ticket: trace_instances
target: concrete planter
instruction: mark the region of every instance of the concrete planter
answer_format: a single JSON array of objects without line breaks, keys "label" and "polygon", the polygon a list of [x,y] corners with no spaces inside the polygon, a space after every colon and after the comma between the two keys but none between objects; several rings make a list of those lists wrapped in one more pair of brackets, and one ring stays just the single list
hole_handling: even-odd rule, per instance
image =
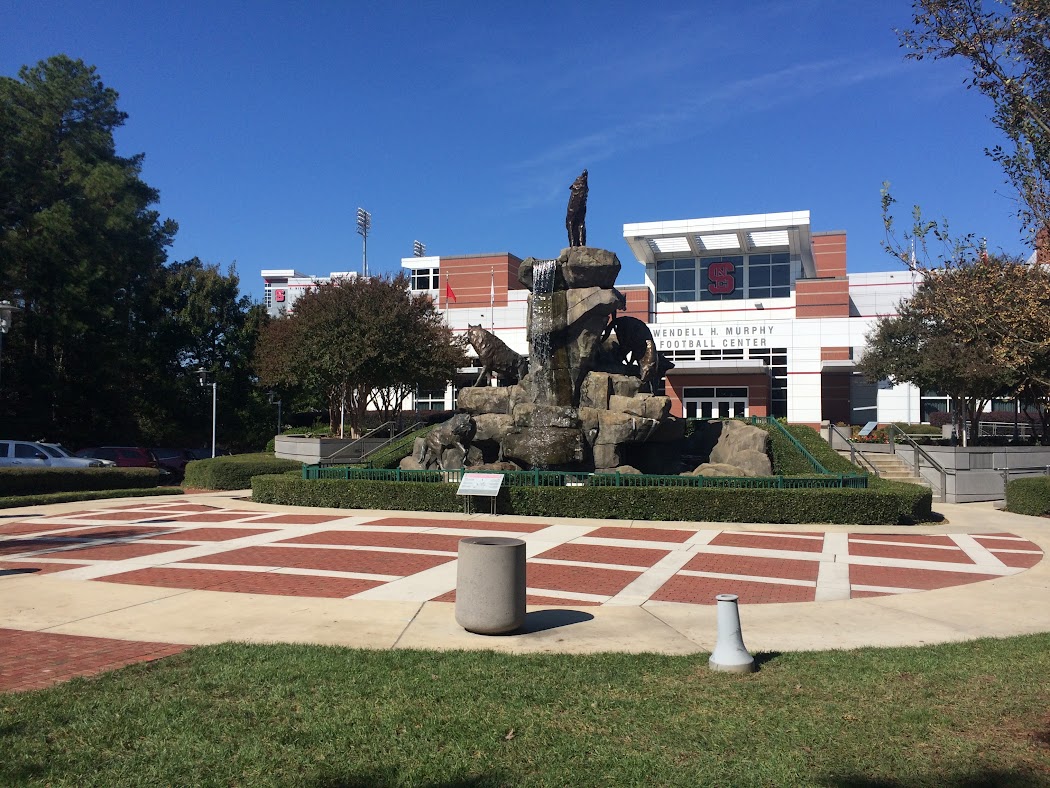
[{"label": "concrete planter", "polygon": [[469,632],[488,635],[508,633],[520,628],[525,619],[526,573],[525,542],[519,539],[500,537],[468,537],[459,541],[455,613],[456,622]]}]

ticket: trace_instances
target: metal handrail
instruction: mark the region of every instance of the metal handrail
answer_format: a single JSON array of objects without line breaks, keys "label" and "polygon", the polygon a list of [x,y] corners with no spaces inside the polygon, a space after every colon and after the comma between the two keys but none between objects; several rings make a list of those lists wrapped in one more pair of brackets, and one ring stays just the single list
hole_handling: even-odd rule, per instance
[{"label": "metal handrail", "polygon": [[327,462],[332,460],[338,456],[367,440],[372,439],[375,434],[385,429],[390,428],[392,429],[395,423],[394,421],[387,421],[347,444],[347,445],[337,450],[331,454],[321,459],[320,462]]},{"label": "metal handrail", "polygon": [[[837,425],[829,425],[832,435],[837,435],[845,440],[850,448],[850,462],[856,466],[861,467],[865,466],[877,477],[881,477],[880,472],[873,462],[864,455],[863,451],[857,449],[851,435],[844,435]],[[831,440],[829,444],[834,448]]]},{"label": "metal handrail", "polygon": [[817,473],[824,475],[835,475],[822,465],[795,436],[793,436],[775,417],[749,416],[753,424],[762,423],[775,426],[783,436],[787,438],[811,465]]},{"label": "metal handrail", "polygon": [[426,422],[421,421],[417,421],[388,440],[363,454],[359,458],[362,462],[367,461],[370,467],[372,462],[369,458],[383,450],[388,449],[417,431],[426,426]]},{"label": "metal handrail", "polygon": [[[939,473],[941,481],[940,492],[940,502],[946,502],[947,477],[949,472],[909,436],[893,424],[887,426],[887,436],[892,454],[897,455],[896,448],[897,444],[895,436],[899,435],[905,444],[909,445],[914,451],[914,459],[913,466],[917,477],[921,478],[921,459],[925,459],[933,469]],[[955,473],[954,468],[951,473]]]}]

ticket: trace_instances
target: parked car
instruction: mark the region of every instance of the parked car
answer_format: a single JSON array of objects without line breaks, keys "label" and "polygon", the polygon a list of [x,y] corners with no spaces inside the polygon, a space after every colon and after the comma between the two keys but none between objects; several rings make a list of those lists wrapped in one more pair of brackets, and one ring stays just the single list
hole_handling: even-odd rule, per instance
[{"label": "parked car", "polygon": [[106,463],[98,458],[72,456],[63,448],[54,444],[12,440],[1,440],[0,445],[0,467],[61,467],[72,468],[103,467]]},{"label": "parked car", "polygon": [[159,462],[149,449],[140,447],[94,447],[82,449],[76,452],[77,457],[95,458],[112,461],[117,467],[159,467]]},{"label": "parked car", "polygon": [[179,448],[154,448],[151,451],[161,467],[170,470],[172,474],[180,478],[184,476],[186,464],[189,462],[198,458],[191,449]]}]

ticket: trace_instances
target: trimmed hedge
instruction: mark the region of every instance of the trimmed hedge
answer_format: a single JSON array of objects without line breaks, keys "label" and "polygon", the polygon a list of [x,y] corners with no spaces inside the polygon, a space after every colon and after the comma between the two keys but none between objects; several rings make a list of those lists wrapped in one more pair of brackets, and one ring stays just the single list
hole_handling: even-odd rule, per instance
[{"label": "trimmed hedge", "polygon": [[1050,516],[1050,477],[1042,476],[1016,479],[1008,483],[1006,489],[1006,510],[1014,513],[1037,516]]},{"label": "trimmed hedge", "polygon": [[33,495],[20,495],[0,498],[0,509],[23,507],[80,501],[111,499],[115,498],[169,496],[182,495],[183,489],[172,487],[156,487],[91,491],[78,491]]},{"label": "trimmed hedge", "polygon": [[[496,501],[496,512],[521,516],[576,517],[650,520],[782,523],[900,524],[929,520],[933,495],[929,489],[901,483],[889,483],[870,489],[753,490],[720,488],[682,488],[504,487]],[[449,512],[461,512],[464,500],[456,495],[457,485],[444,483],[323,480],[303,480],[286,475],[255,476],[251,481],[253,502],[314,507]]]},{"label": "trimmed hedge", "polygon": [[0,471],[0,497],[32,495],[79,491],[95,491],[125,489],[144,489],[157,487],[161,476],[157,470],[152,468],[61,468],[42,467],[38,468],[5,468]]},{"label": "trimmed hedge", "polygon": [[187,462],[183,483],[184,487],[215,490],[240,490],[250,488],[252,476],[300,470],[302,466],[300,462],[278,458],[266,453],[255,453],[242,455],[226,456]]},{"label": "trimmed hedge", "polygon": [[[830,473],[861,474],[865,472],[840,455],[811,427],[804,425],[797,425],[786,424],[785,429],[802,444]],[[811,467],[806,461],[807,469],[806,473],[812,473]]]}]

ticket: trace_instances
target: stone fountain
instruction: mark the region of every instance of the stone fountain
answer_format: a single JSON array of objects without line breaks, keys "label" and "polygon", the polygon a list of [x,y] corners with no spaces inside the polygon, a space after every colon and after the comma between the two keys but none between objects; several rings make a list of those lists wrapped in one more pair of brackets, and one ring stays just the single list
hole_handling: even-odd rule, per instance
[{"label": "stone fountain", "polygon": [[[642,321],[615,315],[627,305],[623,296],[614,286],[621,264],[612,251],[585,246],[586,170],[572,186],[566,223],[570,245],[555,259],[526,259],[519,268],[518,281],[531,292],[527,315],[528,371],[515,385],[496,387],[481,385],[460,390],[456,416],[418,444],[413,456],[403,460],[401,468],[544,469],[619,472],[678,473],[685,421],[670,415],[670,398],[649,393],[671,364],[658,355],[651,335]],[[485,368],[493,365],[487,354],[507,351],[500,341],[473,328],[470,336]],[[475,429],[464,428],[467,413]]]}]

